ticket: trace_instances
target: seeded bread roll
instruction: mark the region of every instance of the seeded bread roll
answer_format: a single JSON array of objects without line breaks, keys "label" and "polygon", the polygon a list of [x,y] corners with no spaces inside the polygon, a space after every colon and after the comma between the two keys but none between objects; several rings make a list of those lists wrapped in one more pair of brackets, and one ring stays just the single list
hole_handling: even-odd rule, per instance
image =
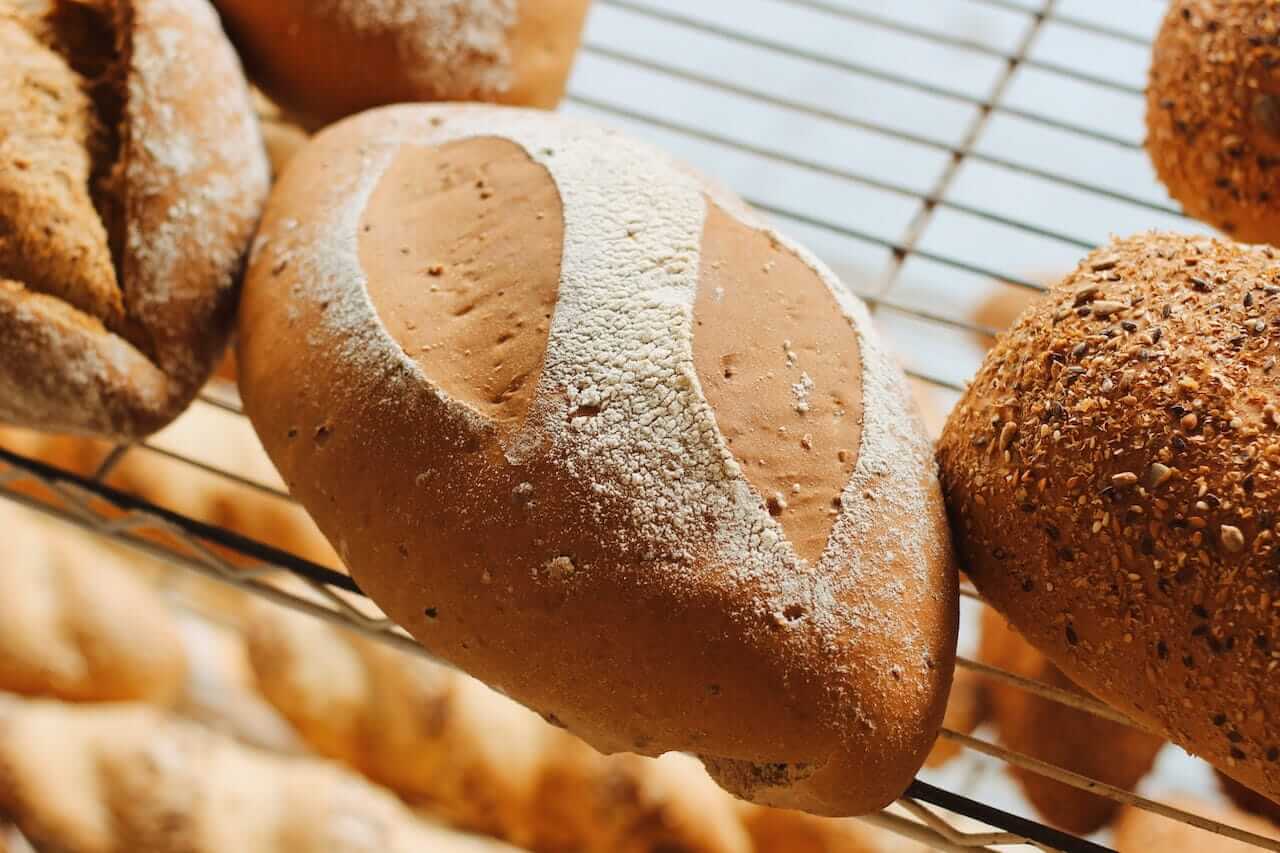
[{"label": "seeded bread roll", "polygon": [[1280,827],[1280,804],[1249,789],[1219,771],[1216,771],[1217,782],[1222,791],[1233,804],[1244,811],[1266,818],[1274,824]]},{"label": "seeded bread roll", "polygon": [[[991,679],[986,685],[992,719],[1003,745],[1014,751],[1127,791],[1133,789],[1150,771],[1165,740],[1145,732],[1035,694],[1030,691]],[[1088,835],[1102,828],[1114,818],[1120,805],[1113,800],[1061,783],[1033,771],[1010,765],[1006,767],[1037,811],[1047,822],[1077,835]],[[1045,657],[1009,627],[1002,616],[987,607],[983,614],[980,659],[1004,671],[1077,694],[1082,692]]]},{"label": "seeded bread roll", "polygon": [[49,0],[0,8],[0,195],[0,421],[43,429],[129,439],[157,430],[183,410],[209,375],[225,345],[234,314],[236,278],[268,188],[266,158],[239,64],[207,0]]},{"label": "seeded bread roll", "polygon": [[661,153],[589,124],[516,108],[416,106],[376,110],[327,130],[295,158],[273,196],[249,272],[240,325],[240,385],[248,412],[276,466],[370,596],[428,648],[608,752],[699,752],[721,782],[746,798],[837,814],[872,810],[899,795],[933,744],[950,682],[958,617],[956,579],[929,447],[915,421],[901,375],[875,336],[865,310],[815,259]]},{"label": "seeded bread roll", "polygon": [[1090,255],[999,340],[949,420],[938,450],[957,547],[981,594],[1076,684],[1273,800],[1280,794],[1280,684],[1273,676],[1280,644],[1280,372],[1280,263],[1273,250],[1155,232],[1119,241]]},{"label": "seeded bread roll", "polygon": [[1147,149],[1159,177],[1186,212],[1245,242],[1280,242],[1280,101],[1280,47],[1275,4],[1269,0],[1177,0],[1171,3],[1155,42],[1147,92]]},{"label": "seeded bread roll", "polygon": [[480,101],[553,109],[561,100],[591,0],[272,0],[214,0],[257,83],[283,107],[311,125],[320,126],[368,108],[396,103],[431,101]]}]

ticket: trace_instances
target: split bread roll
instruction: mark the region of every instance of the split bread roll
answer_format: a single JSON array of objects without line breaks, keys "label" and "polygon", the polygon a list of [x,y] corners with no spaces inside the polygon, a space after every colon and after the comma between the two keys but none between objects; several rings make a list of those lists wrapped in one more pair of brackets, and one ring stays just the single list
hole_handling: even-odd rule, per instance
[{"label": "split bread roll", "polygon": [[626,755],[606,757],[467,675],[269,603],[252,602],[246,628],[247,649],[260,691],[318,753],[347,764],[447,823],[541,851],[569,850],[614,853],[670,849],[698,853],[744,853],[751,848],[730,797],[713,784],[696,760],[675,753],[656,760]]},{"label": "split bread roll", "polygon": [[[1150,772],[1164,739],[1041,696],[1015,686],[988,678],[986,690],[993,723],[998,730],[1000,743],[1013,751],[1130,792]],[[1107,825],[1117,813],[1119,802],[1060,782],[1028,769],[1007,764],[1006,769],[1041,816],[1051,824],[1077,835],[1088,835]],[[980,657],[984,662],[1010,673],[1074,693],[1082,693],[1061,671],[1013,630],[997,612],[986,607],[983,614]]]},{"label": "split bread roll", "polygon": [[18,3],[0,2],[0,177],[0,421],[47,430],[128,439],[158,430],[185,408],[212,371],[225,346],[235,311],[237,275],[268,189],[268,166],[240,65],[207,0],[50,0]]},{"label": "split bread roll", "polygon": [[327,762],[262,753],[195,725],[142,705],[80,706],[0,698],[0,809],[40,849],[74,850],[78,853],[322,853],[341,850],[345,853],[501,853],[515,848],[440,828],[416,817],[392,795]]},{"label": "split bread roll", "polygon": [[1173,0],[1153,45],[1146,106],[1146,147],[1159,178],[1188,214],[1207,222],[1237,239],[1249,242],[1280,243],[1280,101],[1280,79],[1274,70],[1280,62],[1280,43],[1276,39],[1276,9],[1271,0]]},{"label": "split bread roll", "polygon": [[396,103],[432,101],[480,101],[554,109],[563,95],[589,7],[589,0],[396,0],[376,3],[365,0],[214,0],[256,83],[284,108],[310,125],[320,126],[369,108]]},{"label": "split bread roll", "polygon": [[240,382],[246,410],[286,482],[373,600],[431,651],[561,724],[604,752],[697,752],[720,783],[747,799],[832,814],[858,814],[884,805],[903,792],[934,742],[951,678],[958,619],[957,583],[929,444],[912,416],[903,378],[873,332],[866,310],[812,257],[665,155],[605,129],[539,112],[491,107],[403,106],[364,114],[325,131],[298,155],[273,194],[249,271],[239,330]]},{"label": "split bread roll", "polygon": [[0,499],[0,654],[0,690],[77,701],[111,701],[134,700],[169,704],[181,693],[186,673],[186,661],[178,628],[162,600],[121,557],[66,525],[45,521]]},{"label": "split bread roll", "polygon": [[970,577],[983,596],[1075,683],[1152,731],[1158,732],[1265,796],[1280,798],[1280,681],[1273,676],[1280,647],[1280,313],[1280,262],[1271,249],[1154,232],[1115,242],[1089,256],[999,340],[950,418],[938,449],[955,539]]}]

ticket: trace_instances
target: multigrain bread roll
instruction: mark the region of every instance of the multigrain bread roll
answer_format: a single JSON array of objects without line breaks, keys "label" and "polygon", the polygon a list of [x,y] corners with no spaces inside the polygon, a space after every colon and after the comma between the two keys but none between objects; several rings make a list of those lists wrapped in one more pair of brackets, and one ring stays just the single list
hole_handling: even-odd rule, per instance
[{"label": "multigrain bread roll", "polygon": [[[1127,806],[1122,809],[1114,827],[1113,844],[1118,853],[1251,853],[1255,853],[1259,848],[1255,845],[1227,838],[1212,832],[1132,806]],[[1200,816],[1269,838],[1280,839],[1280,833],[1266,821],[1231,808],[1216,806],[1183,796],[1168,800],[1166,804]]]},{"label": "multigrain bread roll", "polygon": [[[1037,695],[1024,689],[990,679],[985,687],[991,715],[1002,746],[1072,772],[1130,791],[1151,769],[1164,739]],[[1007,770],[1042,817],[1051,824],[1078,835],[1090,835],[1111,821],[1120,806],[1114,800],[1078,789],[1023,768],[1007,765]],[[983,613],[980,659],[1006,672],[1075,693],[1081,692],[1042,654],[1023,640],[996,611],[986,608]]]},{"label": "multigrain bread roll", "polygon": [[187,670],[178,627],[160,597],[144,583],[118,555],[65,525],[45,521],[9,502],[0,503],[0,690],[81,702],[134,700],[170,704],[180,693]]},{"label": "multigrain bread roll", "polygon": [[1076,684],[1266,796],[1280,797],[1280,682],[1272,676],[1280,650],[1280,527],[1280,373],[1280,264],[1273,250],[1168,234],[1147,234],[1114,243],[1090,255],[998,342],[949,420],[938,450],[957,546],[979,592]]},{"label": "multigrain bread roll", "polygon": [[248,413],[285,480],[374,600],[428,648],[606,751],[696,751],[730,790],[761,802],[837,814],[876,809],[901,793],[934,741],[950,680],[958,618],[956,580],[929,448],[912,416],[902,377],[874,334],[865,310],[809,254],[766,227],[735,198],[715,191],[661,153],[598,127],[533,111],[485,107],[396,107],[369,113],[323,132],[295,159],[274,193],[247,280],[239,330],[241,389]]},{"label": "multigrain bread roll", "polygon": [[0,171],[0,421],[54,431],[132,438],[157,430],[184,409],[211,372],[224,347],[234,315],[237,277],[267,190],[267,162],[240,66],[207,0],[48,0],[18,4],[8,0],[0,8]]},{"label": "multigrain bread roll", "polygon": [[41,849],[97,853],[226,853],[244,851],[255,853],[515,853],[508,845],[452,832],[416,817],[392,795],[325,761],[277,756],[249,748],[195,725],[142,705],[78,706],[0,698],[0,809]]},{"label": "multigrain bread roll", "polygon": [[1280,826],[1280,804],[1249,789],[1219,771],[1215,771],[1217,780],[1222,791],[1236,806],[1250,813],[1264,817],[1277,826]]},{"label": "multigrain bread roll", "polygon": [[713,784],[696,760],[675,753],[656,760],[627,755],[604,757],[574,737],[463,673],[409,655],[383,644],[265,602],[254,602],[248,606],[247,648],[260,690],[318,753],[343,762],[449,824],[501,838],[536,851],[614,851],[680,850],[689,853],[745,853],[750,847],[730,797]]},{"label": "multigrain bread roll", "polygon": [[283,107],[309,125],[322,125],[366,109],[387,104],[429,101],[481,101],[544,108],[555,108],[563,95],[589,5],[587,0],[278,0],[214,0],[256,83]]},{"label": "multigrain bread roll", "polygon": [[1186,212],[1245,242],[1280,242],[1280,139],[1280,76],[1275,69],[1280,60],[1276,10],[1271,0],[1176,0],[1171,3],[1154,45],[1147,95],[1147,149],[1160,179]]}]

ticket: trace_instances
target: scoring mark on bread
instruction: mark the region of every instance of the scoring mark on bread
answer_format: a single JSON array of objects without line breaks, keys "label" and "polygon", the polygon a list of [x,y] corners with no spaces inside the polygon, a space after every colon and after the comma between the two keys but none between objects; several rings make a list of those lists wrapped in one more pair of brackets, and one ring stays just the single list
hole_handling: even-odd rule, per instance
[{"label": "scoring mark on bread", "polygon": [[381,178],[363,214],[359,230],[359,249],[371,299],[390,334],[441,390],[496,422],[503,431],[515,431],[524,420],[541,375],[554,308],[558,299],[564,226],[560,196],[551,175],[513,142],[495,137],[473,137],[433,147],[403,146]]},{"label": "scoring mark on bread", "polygon": [[778,519],[800,557],[814,564],[822,556],[839,510],[840,497],[855,469],[862,428],[862,387],[859,337],[824,281],[811,267],[765,232],[752,228],[708,201],[694,319],[693,355],[698,378],[723,437],[770,514]]}]

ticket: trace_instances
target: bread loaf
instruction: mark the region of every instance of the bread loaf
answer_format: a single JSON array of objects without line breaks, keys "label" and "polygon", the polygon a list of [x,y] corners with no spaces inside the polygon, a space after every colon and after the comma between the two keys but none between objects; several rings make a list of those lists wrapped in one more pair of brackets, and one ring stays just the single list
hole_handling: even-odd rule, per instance
[{"label": "bread loaf", "polygon": [[1147,96],[1147,149],[1159,177],[1186,212],[1244,242],[1280,242],[1280,143],[1280,76],[1274,70],[1280,58],[1275,5],[1267,0],[1173,0],[1154,44]]},{"label": "bread loaf", "polygon": [[376,110],[324,131],[294,160],[275,192],[251,263],[239,329],[240,383],[247,412],[291,491],[311,513],[367,593],[428,648],[608,752],[696,751],[724,785],[755,800],[837,814],[871,810],[900,795],[934,741],[950,681],[958,616],[956,581],[929,447],[913,418],[902,378],[855,299],[810,255],[758,221],[740,201],[705,184],[663,154],[590,124],[513,108],[415,106]]},{"label": "bread loaf", "polygon": [[310,125],[322,125],[371,107],[404,102],[441,101],[482,101],[553,109],[561,99],[580,37],[590,0],[273,0],[214,0],[257,83],[287,110]]},{"label": "bread loaf", "polygon": [[0,698],[0,807],[40,849],[73,850],[79,853],[240,853],[421,853],[515,853],[504,844],[455,833],[417,818],[392,795],[335,766],[319,760],[280,757],[250,749],[200,727],[141,705],[70,706],[57,703]]},{"label": "bread loaf", "polygon": [[696,760],[674,754],[656,760],[624,755],[606,757],[467,675],[409,655],[378,642],[262,601],[248,606],[247,647],[260,690],[319,753],[348,764],[444,822],[540,851],[569,850],[604,853],[669,849],[700,853],[743,853],[750,848],[731,799],[712,783]]},{"label": "bread loaf", "polygon": [[209,375],[223,349],[233,318],[238,273],[267,190],[267,164],[240,66],[207,0],[49,0],[0,7],[0,176],[0,421],[43,429],[129,439],[157,430],[183,410]]},{"label": "bread loaf", "polygon": [[177,626],[160,598],[115,553],[65,525],[55,525],[0,499],[0,664],[0,690],[74,701],[127,701],[172,702],[181,690],[187,666]]},{"label": "bread loaf", "polygon": [[956,544],[979,592],[1076,684],[1264,795],[1280,798],[1280,682],[1273,677],[1280,651],[1280,448],[1280,263],[1273,250],[1156,232],[1114,242],[1090,255],[998,341],[949,420],[938,450]]},{"label": "bread loaf", "polygon": [[[1003,746],[1046,763],[1125,790],[1131,790],[1150,772],[1164,739],[1035,694],[1027,690],[991,679],[986,686],[991,716]],[[1008,770],[1039,814],[1049,823],[1077,835],[1088,835],[1108,825],[1120,807],[1116,801],[1054,780],[1030,770],[1008,765]],[[997,612],[988,608],[983,614],[980,656],[983,661],[1009,673],[1075,693],[1082,693],[1057,667],[1020,637]]]}]

